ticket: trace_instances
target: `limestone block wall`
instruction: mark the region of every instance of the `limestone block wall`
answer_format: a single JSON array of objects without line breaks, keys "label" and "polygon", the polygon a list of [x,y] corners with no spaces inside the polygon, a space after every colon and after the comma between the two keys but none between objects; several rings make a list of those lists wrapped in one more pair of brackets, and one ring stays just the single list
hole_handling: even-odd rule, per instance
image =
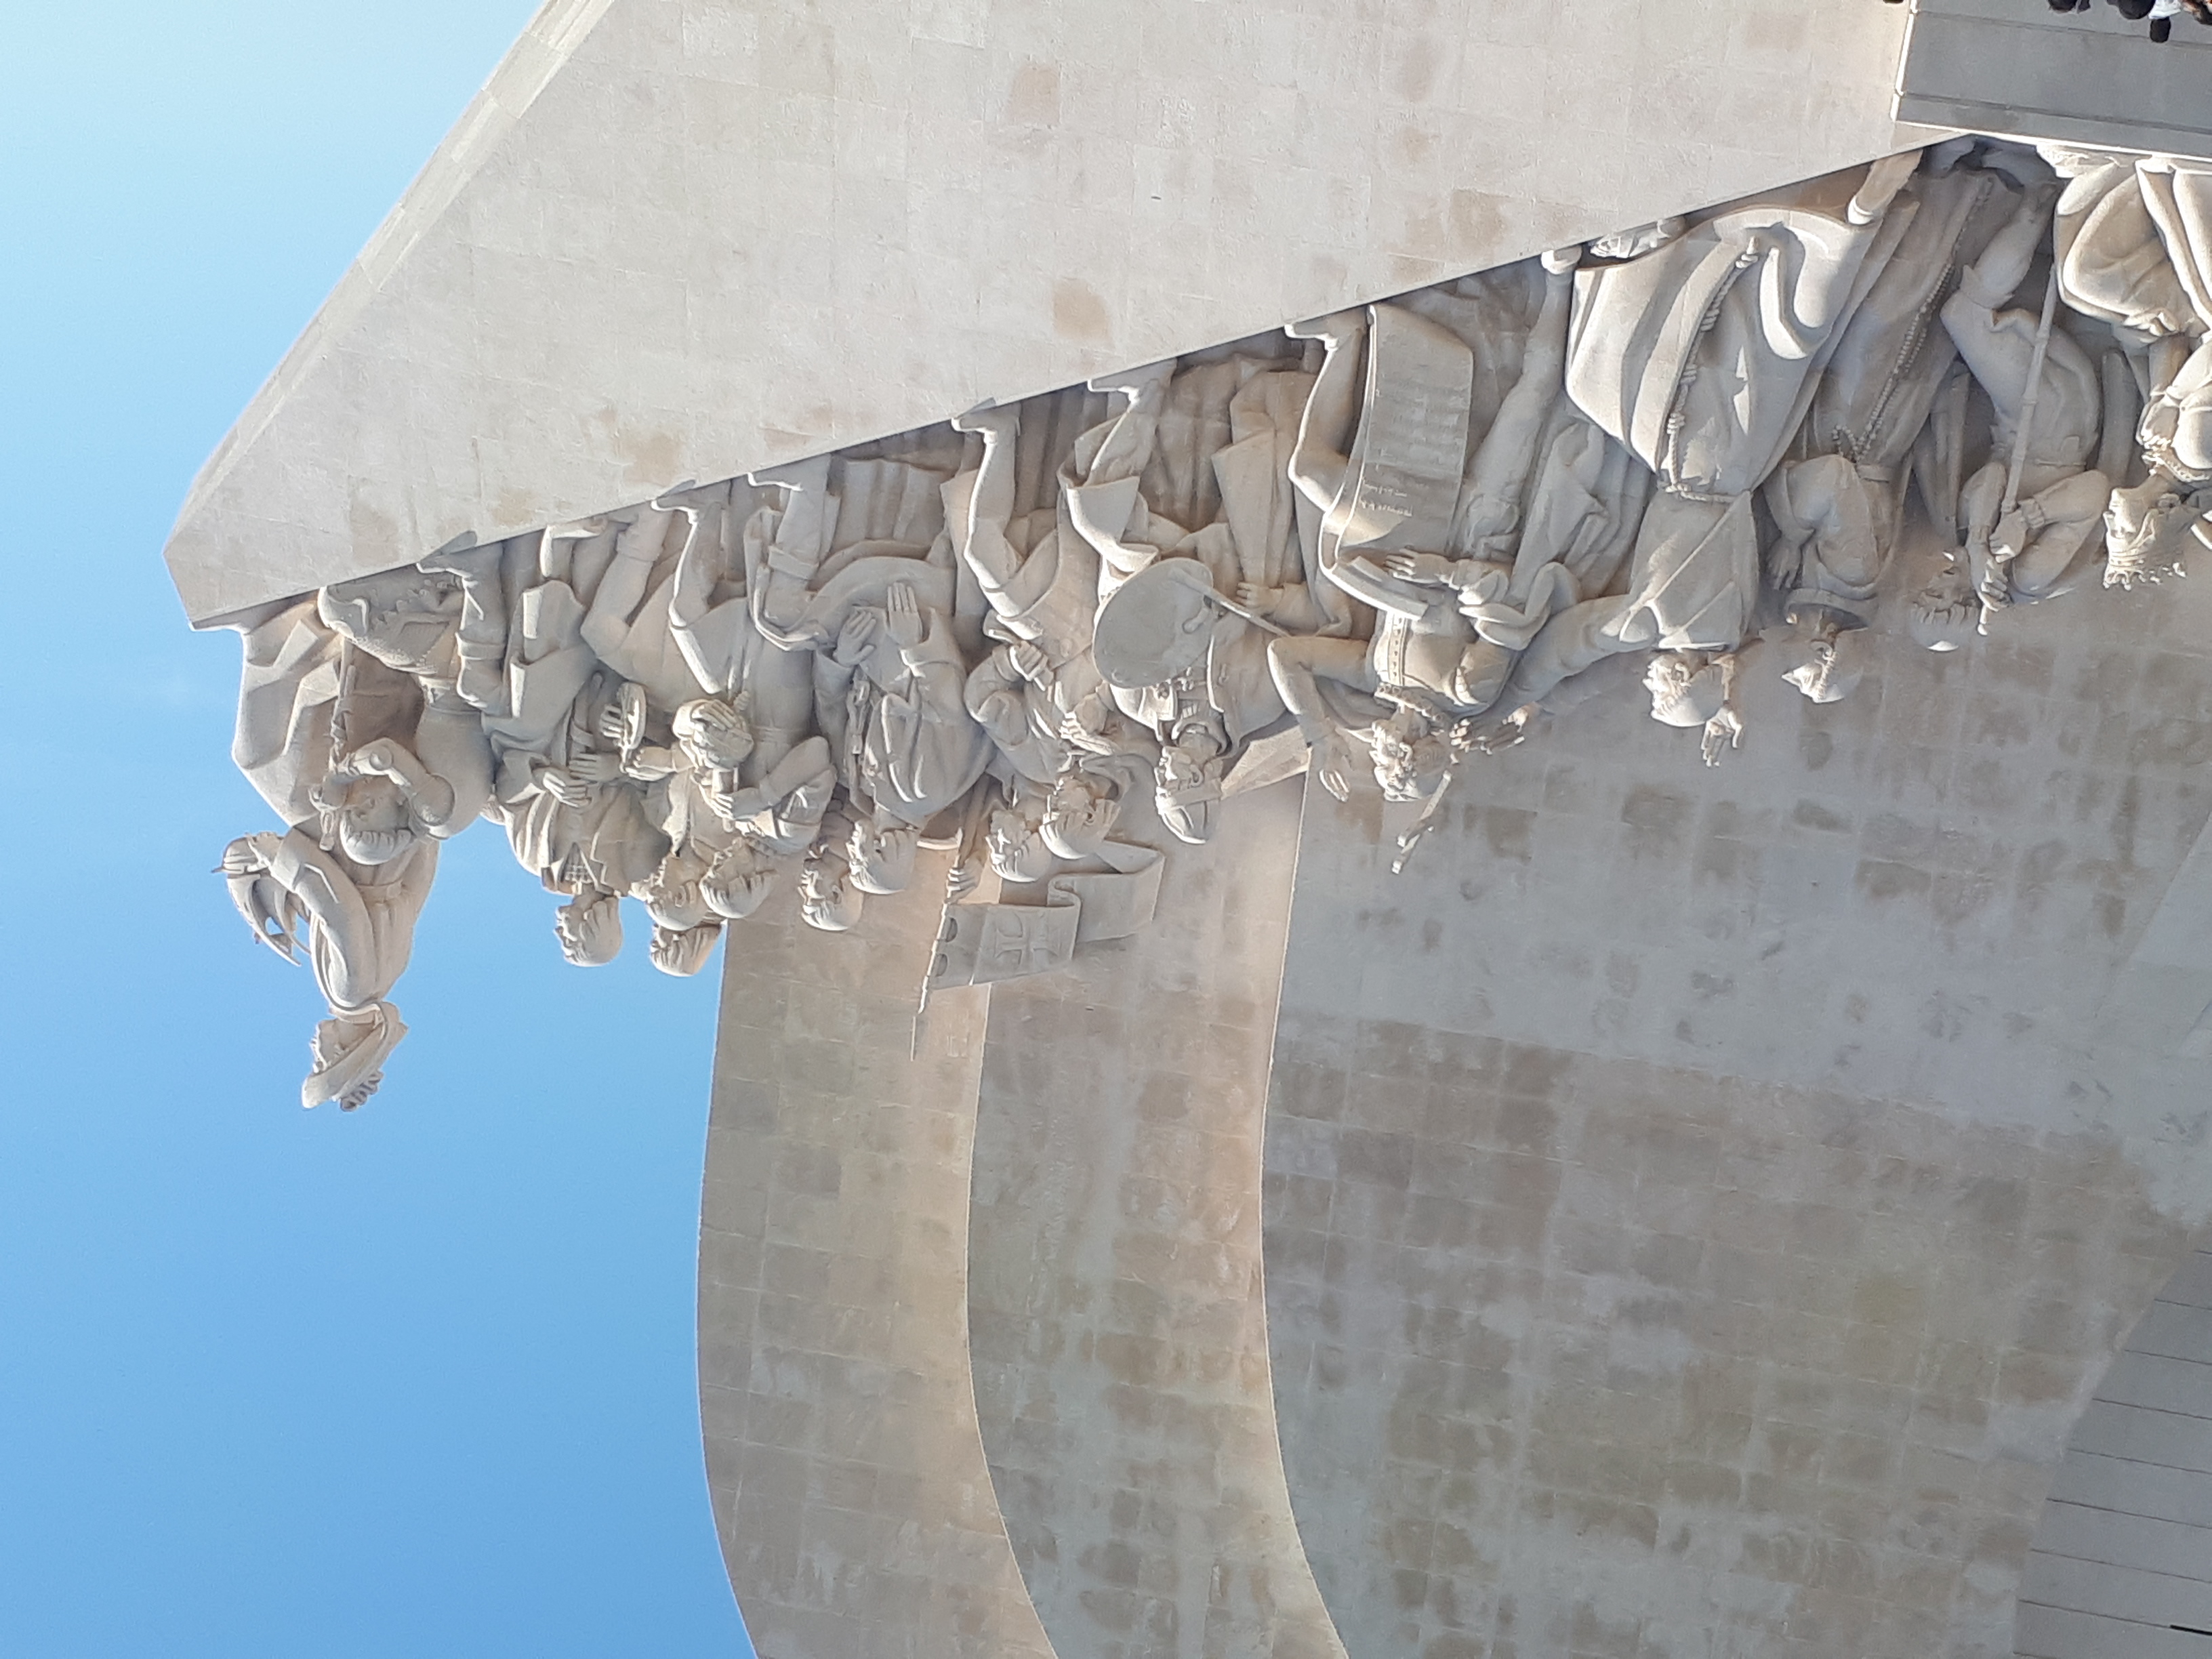
[{"label": "limestone block wall", "polygon": [[1048,1659],[1053,1650],[1032,1610],[995,1504],[975,1414],[965,1333],[968,1188],[986,1002],[951,998],[933,1012],[913,1057],[915,991],[937,925],[942,871],[905,896],[871,906],[871,941],[813,933],[791,915],[755,918],[726,968],[702,1229],[700,1305],[702,1412],[714,1516],[748,1630],[764,1659]]},{"label": "limestone block wall", "polygon": [[1176,848],[1153,927],[1133,939],[1082,953],[1067,972],[993,987],[983,1054],[970,1241],[969,1320],[981,1431],[1009,1533],[1041,1618],[1059,1653],[1093,1659],[1340,1659],[1342,1653],[1291,1518],[1275,1431],[1262,1291],[1260,1139],[1299,816],[1295,784],[1229,801],[1210,846]]},{"label": "limestone block wall", "polygon": [[167,555],[187,611],[196,621],[413,561],[464,532],[484,540],[639,501],[684,478],[715,479],[923,425],[988,398],[1009,400],[1856,162],[1914,141],[1889,115],[1905,12],[1856,0],[1350,0],[1324,7],[1161,0],[1089,7],[1044,0],[552,0],[206,466],[183,508]]},{"label": "limestone block wall", "polygon": [[2033,1659],[2182,1659],[2198,1651],[2212,1623],[2212,1255],[2199,1249],[2168,1279],[2100,1384],[2071,1440],[2042,1515],[2024,1579],[2014,1650]]},{"label": "limestone block wall", "polygon": [[2007,612],[1989,638],[1943,658],[1882,639],[1866,681],[1841,705],[1803,704],[1758,652],[1746,660],[1747,744],[1710,773],[1624,697],[1593,696],[1523,747],[1469,764],[1443,825],[1393,878],[1379,810],[1309,799],[1269,1103],[1266,1272],[1278,1413],[1294,1510],[1347,1654],[1984,1656],[2009,1654],[2021,1574],[2051,1479],[2091,1392],[2208,1210],[2207,1076],[2185,1037],[2205,1000],[2192,976],[2177,1019],[2147,988],[2139,956],[2168,903],[2194,915],[2193,849],[2207,818],[2208,600],[2190,584]]}]

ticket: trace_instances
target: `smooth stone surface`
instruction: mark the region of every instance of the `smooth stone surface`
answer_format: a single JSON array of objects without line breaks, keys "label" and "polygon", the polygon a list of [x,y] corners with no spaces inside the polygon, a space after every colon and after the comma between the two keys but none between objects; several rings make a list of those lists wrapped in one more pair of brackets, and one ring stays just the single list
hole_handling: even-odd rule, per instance
[{"label": "smooth stone surface", "polygon": [[1342,1654],[1291,1520],[1273,1421],[1261,1268],[1260,1138],[1299,815],[1299,790],[1279,786],[1229,802],[1211,845],[1176,848],[1153,927],[1126,942],[1085,950],[1066,972],[992,987],[981,1083],[968,1304],[978,1410],[1006,1526],[1043,1624],[1059,1653],[1107,1659],[1340,1659]]},{"label": "smooth stone surface", "polygon": [[574,0],[543,13],[202,473],[182,511],[167,558],[195,620],[410,562],[462,534],[494,538],[637,501],[683,478],[716,479],[939,420],[987,397],[1008,400],[1846,165],[1915,141],[1888,112],[1905,17],[1859,0],[1584,0],[1561,7],[1485,0],[1311,7],[1162,0],[1087,9],[1048,0],[856,0],[828,14],[726,0]]},{"label": "smooth stone surface", "polygon": [[916,891],[871,906],[872,939],[814,933],[789,915],[753,919],[726,965],[702,1216],[700,1298],[702,1410],[716,1524],[749,1632],[763,1659],[942,1659],[952,1656],[1049,1659],[1052,1650],[1030,1605],[1001,1524],[976,1425],[965,1332],[969,1156],[987,1002],[982,993],[941,1001],[910,1060],[915,994],[937,925],[940,860],[931,859]]},{"label": "smooth stone surface", "polygon": [[2015,1651],[2033,1659],[2139,1659],[2212,1627],[2212,1256],[2201,1250],[2188,1258],[2160,1291],[2096,1390],[2057,1474],[2029,1558],[2015,1635]]},{"label": "smooth stone surface", "polygon": [[2084,13],[2057,14],[2021,0],[1916,0],[1896,106],[1899,120],[1960,127],[2004,136],[2212,157],[2212,31],[2181,15],[2164,46],[2148,40],[2144,22],[2130,22],[2102,3]]}]

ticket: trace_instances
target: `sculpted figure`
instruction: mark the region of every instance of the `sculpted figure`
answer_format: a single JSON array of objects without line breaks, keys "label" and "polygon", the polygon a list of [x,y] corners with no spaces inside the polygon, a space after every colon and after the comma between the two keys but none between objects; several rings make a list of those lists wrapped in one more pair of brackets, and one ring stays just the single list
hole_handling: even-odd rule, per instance
[{"label": "sculpted figure", "polygon": [[241,635],[244,659],[232,759],[283,822],[289,826],[313,823],[319,815],[311,793],[330,772],[333,749],[331,725],[340,689],[343,641],[320,617],[313,597],[269,605],[235,619],[229,625]]},{"label": "sculpted figure", "polygon": [[564,952],[577,965],[599,965],[611,961],[621,947],[619,896],[636,891],[653,877],[671,848],[667,836],[653,822],[641,783],[626,774],[619,740],[609,735],[622,729],[622,683],[604,668],[592,676],[542,750],[512,749],[503,758],[496,805],[518,861],[538,875],[546,889],[571,900],[556,915],[556,932]]},{"label": "sculpted figure", "polygon": [[406,1030],[387,997],[409,958],[414,927],[431,886],[438,849],[433,842],[416,842],[382,865],[361,866],[294,829],[282,835],[261,834],[239,838],[226,849],[222,865],[234,903],[257,938],[291,962],[304,955],[331,1011],[313,1037],[313,1067],[301,1089],[302,1104],[310,1108],[332,1099],[349,1111],[368,1098],[380,1084],[383,1066]]},{"label": "sculpted figure", "polygon": [[1102,569],[1098,554],[1070,522],[1064,489],[1055,513],[1014,515],[1019,416],[1011,408],[974,410],[953,421],[956,429],[981,434],[984,452],[972,486],[964,526],[955,529],[955,549],[973,573],[989,610],[984,632],[1001,647],[972,673],[963,694],[965,705],[1002,752],[1012,774],[1047,786],[1068,762],[1070,750],[1060,732],[1069,718],[1087,704],[1103,704],[1109,695],[1091,652]]},{"label": "sculpted figure", "polygon": [[[325,780],[325,791],[340,793],[359,779],[382,778],[405,799],[413,833],[445,839],[475,821],[491,798],[495,760],[478,710],[459,695],[459,633],[463,599],[460,583],[450,574],[406,568],[332,585],[317,597],[320,618],[356,651],[414,680],[422,695],[422,711],[412,733],[386,732],[370,747],[339,757]],[[361,745],[366,734],[356,732],[351,741]]]},{"label": "sculpted figure", "polygon": [[[1151,731],[1159,744],[1153,791],[1164,823],[1187,842],[1206,838],[1228,759],[1250,734],[1272,724],[1285,712],[1266,657],[1270,637],[1328,620],[1310,593],[1314,514],[1300,513],[1286,471],[1310,374],[1239,355],[1181,368],[1172,361],[1090,384],[1128,399],[1116,418],[1082,434],[1060,478],[1070,521],[1101,558],[1096,659],[1118,709]],[[1150,577],[1117,604],[1126,585],[1164,562],[1181,580],[1169,585]],[[1154,490],[1171,490],[1188,524],[1162,510]]]},{"label": "sculpted figure", "polygon": [[[1445,769],[1413,766],[1458,720],[1480,713],[1495,701],[1514,661],[1514,647],[1482,635],[1474,614],[1486,611],[1494,632],[1518,625],[1521,609],[1508,599],[1523,493],[1561,381],[1574,257],[1571,251],[1547,258],[1544,301],[1522,356],[1521,370],[1455,495],[1453,539],[1468,550],[1462,556],[1411,550],[1359,552],[1365,463],[1341,448],[1355,394],[1353,378],[1364,331],[1358,313],[1341,313],[1297,331],[1322,339],[1328,355],[1310,401],[1292,477],[1316,506],[1323,506],[1322,571],[1338,587],[1376,608],[1378,618],[1371,641],[1298,635],[1273,641],[1268,655],[1285,704],[1313,747],[1316,774],[1342,800],[1347,793],[1346,743],[1351,728],[1330,709],[1318,683],[1325,680],[1395,705],[1395,712],[1368,729],[1378,783],[1390,799],[1410,799],[1423,779]],[[1538,590],[1528,600],[1540,619],[1572,602],[1576,590],[1565,564],[1546,561]],[[1376,399],[1390,394],[1381,375],[1370,373],[1370,425]]]},{"label": "sculpted figure", "polygon": [[1992,151],[1982,167],[1964,164],[1978,141],[1960,138],[1933,148],[1888,215],[1903,230],[1851,315],[1814,392],[1800,447],[1812,458],[1784,464],[1767,481],[1765,500],[1779,533],[1766,557],[1769,580],[1784,590],[1785,614],[1810,647],[1808,659],[1784,676],[1814,702],[1834,701],[1856,682],[1857,672],[1844,654],[1844,642],[1871,619],[1875,594],[1904,511],[1905,483],[1919,465],[1921,495],[1941,526],[1956,519],[1957,487],[1938,453],[1956,449],[1963,434],[1947,431],[1936,450],[1921,440],[1941,399],[1948,420],[1963,421],[1964,395],[1943,399],[1944,388],[1965,373],[1941,311],[1965,266],[2009,222],[2022,200],[2017,179],[2036,180],[2043,170],[2026,152]]},{"label": "sculpted figure", "polygon": [[2148,476],[2137,484],[2116,476],[2107,509],[2107,585],[2129,586],[2175,571],[2191,537],[2204,542],[2203,520],[2212,507],[2212,356],[2204,343],[2212,331],[2212,171],[2203,161],[2160,155],[2130,157],[2045,145],[2041,151],[2068,183],[2057,205],[2054,234],[2061,292],[2074,308],[2108,322],[2129,355],[2144,403],[2136,434]]},{"label": "sculpted figure", "polygon": [[[1919,158],[1911,153],[1875,163],[1839,216],[1792,198],[1726,211],[1623,263],[1581,270],[1566,375],[1567,392],[1589,417],[1652,468],[1660,487],[1643,517],[1625,592],[1583,600],[1547,623],[1515,669],[1508,699],[1526,705],[1609,653],[1653,649],[1680,659],[1649,677],[1655,717],[1669,725],[1704,725],[1709,760],[1740,738],[1723,664],[1745,641],[1759,596],[1759,544],[1751,495],[1775,470],[1797,429],[1846,323],[1906,226],[1887,210]],[[1808,478],[1804,492],[1783,498],[1796,516],[1836,538],[1861,532]]]},{"label": "sculpted figure", "polygon": [[[2007,307],[2046,232],[2057,190],[2045,185],[2030,191],[2008,225],[1960,276],[1958,290],[1943,306],[1943,325],[1995,407],[1994,456],[1965,484],[1960,503],[1971,585],[1986,608],[2048,599],[2077,586],[2102,552],[2102,519],[2111,495],[2111,483],[2095,466],[2102,404],[2100,373],[2085,351],[2064,331],[2053,327],[2044,342],[2040,375],[2030,381],[2038,355],[2039,318],[2037,311]],[[2009,459],[2017,448],[2023,462],[2016,483],[2009,478]],[[2008,489],[2018,495],[2015,506],[2005,511]]]}]

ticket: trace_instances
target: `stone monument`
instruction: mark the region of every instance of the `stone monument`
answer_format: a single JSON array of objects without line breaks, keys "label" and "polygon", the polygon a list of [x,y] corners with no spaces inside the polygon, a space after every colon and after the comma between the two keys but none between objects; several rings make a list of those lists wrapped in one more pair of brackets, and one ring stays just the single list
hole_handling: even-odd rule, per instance
[{"label": "stone monument", "polygon": [[[1040,389],[922,375],[947,401],[892,435],[810,446],[821,410],[758,442],[680,368],[690,439],[648,438],[617,405],[580,451],[548,441],[470,489],[360,471],[361,433],[319,429],[333,345],[308,340],[199,484],[171,555],[196,621],[239,631],[246,659],[235,754],[276,823],[232,843],[222,871],[254,935],[310,967],[324,1003],[302,1101],[362,1107],[399,1051],[401,977],[442,840],[488,817],[545,889],[560,948],[581,967],[612,961],[631,932],[666,973],[724,968],[701,1248],[701,1401],[715,1524],[762,1654],[1160,1656],[2167,1656],[2212,1627],[2212,1286],[2191,1247],[2212,1206],[2212,615],[2180,576],[2212,535],[2212,173],[2188,158],[1890,129],[1842,167],[1805,167],[1714,204],[1660,196],[1634,228],[1534,212],[1510,258],[1382,290],[1349,270],[1282,289],[1322,304]],[[575,59],[532,95],[584,83],[592,41],[627,42],[629,70],[748,51],[763,89],[816,73],[895,99],[946,40],[1015,64],[984,133],[1080,134],[1079,54],[981,13],[914,24],[902,65],[866,64],[860,33],[641,0],[540,18]],[[1170,307],[1142,261],[1090,264],[1040,241],[1054,284],[1132,295],[1125,327],[1063,330],[1059,347],[1162,338]],[[462,314],[402,258],[333,301],[332,331]],[[329,475],[256,495],[281,456],[321,445]],[[592,402],[590,352],[544,368],[570,409]],[[1781,9],[1751,6],[1711,61],[1752,52]],[[1281,71],[1297,99],[1333,82],[1291,50]],[[760,319],[764,374],[796,346]],[[266,531],[311,528],[288,564]],[[662,296],[708,305],[705,270]]]}]

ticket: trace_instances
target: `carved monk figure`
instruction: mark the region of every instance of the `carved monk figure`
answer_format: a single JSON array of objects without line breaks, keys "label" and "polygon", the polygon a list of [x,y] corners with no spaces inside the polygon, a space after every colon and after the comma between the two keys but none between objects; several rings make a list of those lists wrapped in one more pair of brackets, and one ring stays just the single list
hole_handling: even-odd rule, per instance
[{"label": "carved monk figure", "polygon": [[[1127,399],[1114,419],[1082,434],[1060,477],[1069,521],[1100,556],[1097,662],[1112,682],[1111,702],[1158,738],[1154,797],[1164,823],[1186,842],[1206,838],[1227,761],[1249,735],[1273,723],[1285,712],[1267,664],[1267,628],[1310,629],[1328,619],[1310,595],[1313,514],[1302,514],[1286,470],[1311,375],[1269,358],[1242,352],[1183,365],[1170,361],[1089,384]],[[1160,602],[1111,604],[1123,585],[1164,561],[1187,580],[1163,594],[1183,606],[1181,624],[1164,629]]]},{"label": "carved monk figure", "polygon": [[985,633],[1007,647],[989,679],[980,687],[972,674],[963,700],[1022,775],[1048,783],[1068,760],[1069,748],[1059,734],[1066,719],[1089,702],[1103,702],[1107,691],[1091,653],[1102,568],[1098,555],[1071,522],[1064,489],[1053,512],[1015,515],[1019,416],[1013,409],[988,408],[972,411],[953,421],[955,429],[981,434],[984,452],[971,489],[964,526],[955,527],[955,549],[974,574],[990,611]]},{"label": "carved monk figure", "polygon": [[262,607],[232,620],[228,625],[242,636],[243,664],[232,757],[234,763],[283,822],[290,826],[314,823],[319,814],[312,793],[331,769],[332,718],[339,696],[343,641],[319,616],[313,597]]}]

